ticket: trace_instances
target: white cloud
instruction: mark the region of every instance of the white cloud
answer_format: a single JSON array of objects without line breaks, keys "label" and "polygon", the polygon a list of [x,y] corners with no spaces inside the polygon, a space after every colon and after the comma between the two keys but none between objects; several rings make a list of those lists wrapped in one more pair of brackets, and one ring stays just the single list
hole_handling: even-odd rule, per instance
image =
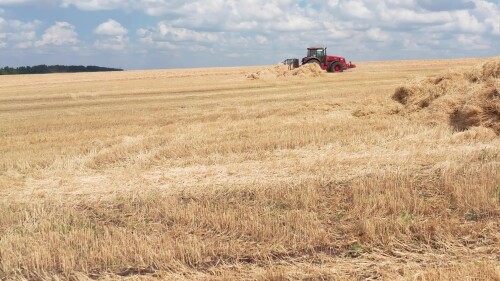
[{"label": "white cloud", "polygon": [[26,49],[30,48],[34,45],[32,41],[23,41],[25,42],[20,42],[15,45],[15,48],[20,49]]},{"label": "white cloud", "polygon": [[0,5],[8,5],[23,4],[25,3],[32,2],[31,0],[0,0]]},{"label": "white cloud", "polygon": [[40,21],[24,22],[17,20],[5,19],[0,17],[0,40],[2,40],[2,44],[3,48],[11,46],[16,46],[20,48],[24,48],[27,46],[31,46],[36,38],[36,31],[41,23]]},{"label": "white cloud", "polygon": [[124,50],[129,44],[129,39],[126,35],[129,31],[118,22],[110,18],[109,20],[97,26],[94,32],[99,38],[95,41],[94,46],[100,49],[107,49],[117,51]]},{"label": "white cloud", "polygon": [[257,43],[261,44],[265,44],[269,43],[269,41],[267,37],[260,35],[256,35],[255,38]]},{"label": "white cloud", "polygon": [[139,41],[145,44],[161,49],[176,50],[180,49],[185,50],[189,50],[193,52],[200,52],[208,49],[207,45],[211,45],[216,44],[222,40],[222,33],[206,32],[201,32],[185,28],[177,28],[172,26],[166,22],[159,22],[156,27],[146,28],[142,28],[137,31],[137,36],[139,37]]},{"label": "white cloud", "polygon": [[109,20],[99,25],[94,31],[94,33],[98,35],[111,36],[122,36],[128,33],[128,30],[125,28],[118,22],[112,19],[109,19]]},{"label": "white cloud", "polygon": [[[500,32],[498,25],[499,4],[484,0],[458,0],[454,1],[440,0],[344,0],[310,1],[318,7],[316,12],[309,4],[306,8],[298,6],[297,1],[287,0],[192,0],[188,1],[172,0],[59,0],[61,6],[66,7],[72,6],[84,10],[110,10],[119,9],[127,11],[140,11],[145,14],[155,16],[166,15],[170,18],[169,23],[174,27],[194,30],[201,29],[208,29],[220,31],[255,31],[259,30],[276,31],[301,31],[328,27],[319,25],[326,19],[332,18],[338,21],[356,22],[366,25],[365,31],[371,28],[379,28],[383,31],[391,31],[418,27],[433,26],[435,30],[441,29],[450,32],[455,30],[471,32]],[[9,0],[6,2],[24,2],[30,0]],[[355,32],[355,30],[341,30],[345,32]],[[339,33],[339,37],[344,37]]]},{"label": "white cloud", "polygon": [[0,0],[0,5],[3,6],[22,6],[20,5],[27,6],[28,4],[43,5],[52,5],[56,4],[61,0]]},{"label": "white cloud", "polygon": [[339,4],[340,0],[328,0],[327,2],[328,6],[332,8],[336,8]]},{"label": "white cloud", "polygon": [[388,41],[390,37],[388,33],[381,31],[381,29],[379,28],[370,28],[366,33],[368,37],[369,38],[375,41],[383,42]]},{"label": "white cloud", "polygon": [[480,22],[476,17],[472,15],[467,11],[460,11],[455,13],[454,12],[453,18],[454,16],[454,22],[457,28],[458,29],[462,31],[476,33],[481,33],[485,32],[487,28],[485,22]]},{"label": "white cloud", "polygon": [[180,46],[174,44],[166,41],[159,41],[155,43],[157,47],[158,47],[162,49],[175,50],[180,49]]},{"label": "white cloud", "polygon": [[470,50],[486,50],[491,48],[491,46],[482,36],[478,35],[466,35],[462,34],[457,36],[457,40],[465,49]]},{"label": "white cloud", "polygon": [[106,38],[102,38],[95,41],[94,46],[100,49],[107,49],[111,50],[120,51],[126,49],[129,43],[129,38],[125,36],[114,36],[112,37]]},{"label": "white cloud", "polygon": [[155,30],[158,36],[163,39],[171,41],[184,42],[192,42],[207,43],[211,43],[219,41],[219,34],[212,32],[199,32],[191,29],[174,27],[166,22],[160,22],[157,26]]},{"label": "white cloud", "polygon": [[197,31],[192,29],[175,27],[167,22],[160,22],[154,27],[146,28],[142,28],[137,31],[137,35],[141,43],[158,49],[176,50],[182,50],[183,56],[188,52],[193,53],[208,52],[217,53],[229,57],[229,53],[233,53],[230,57],[234,58],[234,50],[246,50],[257,47],[260,48],[267,48],[263,46],[273,43],[269,38],[262,34],[244,36],[236,32],[217,32]]},{"label": "white cloud", "polygon": [[[121,9],[129,7],[130,3],[136,1],[108,0],[61,0],[61,6],[64,7],[74,6],[79,9],[92,11],[93,10],[108,10]],[[143,2],[150,2],[147,0]],[[140,2],[142,1],[137,1]]]},{"label": "white cloud", "polygon": [[456,0],[452,1],[446,0],[417,0],[418,5],[424,9],[431,11],[448,11],[461,10],[472,9],[475,7],[474,3],[468,0]]},{"label": "white cloud", "polygon": [[497,1],[497,4],[490,2],[482,0],[473,0],[476,7],[474,10],[469,11],[471,15],[474,15],[480,22],[483,18],[487,29],[489,31],[496,35],[500,35],[500,2]]},{"label": "white cloud", "polygon": [[344,22],[325,21],[322,23],[326,30],[325,31],[326,36],[325,40],[333,40],[335,41],[340,40],[344,40],[350,38],[351,38],[357,34],[352,25],[349,24]]},{"label": "white cloud", "polygon": [[451,13],[447,12],[423,12],[416,10],[404,8],[393,9],[387,8],[389,9],[381,9],[379,14],[381,20],[387,23],[394,23],[396,27],[399,24],[429,25],[437,24],[441,24],[449,22],[453,20]]},{"label": "white cloud", "polygon": [[272,1],[262,0],[198,0],[190,1],[168,0],[67,0],[61,0],[61,7],[68,7],[73,6],[82,10],[110,10],[119,9],[127,11],[140,11],[147,15],[154,16],[168,15],[173,19],[168,22],[174,26],[190,29],[203,28],[217,28],[227,30],[253,30],[264,27],[274,30],[295,30],[298,28],[302,30],[309,28],[314,20],[303,14],[303,10],[294,1],[288,0],[276,0]]},{"label": "white cloud", "polygon": [[305,31],[311,30],[318,26],[318,22],[313,19],[300,15],[285,15],[277,20],[269,22],[263,24],[264,30],[277,31],[286,31],[290,32]]},{"label": "white cloud", "polygon": [[79,42],[78,35],[75,31],[75,27],[67,22],[56,22],[55,24],[47,29],[43,35],[41,40],[35,42],[35,46],[39,47],[49,45],[61,46],[62,45],[74,45]]},{"label": "white cloud", "polygon": [[338,5],[339,9],[343,11],[349,16],[354,18],[365,19],[372,19],[373,17],[373,13],[366,7],[364,2],[360,0],[351,0],[347,1],[343,1]]}]

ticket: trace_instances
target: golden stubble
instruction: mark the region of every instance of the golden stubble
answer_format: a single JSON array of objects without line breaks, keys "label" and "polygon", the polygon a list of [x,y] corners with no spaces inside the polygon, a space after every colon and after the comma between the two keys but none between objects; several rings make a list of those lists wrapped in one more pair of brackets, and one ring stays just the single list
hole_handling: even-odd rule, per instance
[{"label": "golden stubble", "polygon": [[326,74],[316,77],[278,76],[250,81],[247,75],[261,71],[267,67],[138,71],[65,75],[0,76],[0,279],[73,280],[129,278],[133,279],[294,280],[298,279],[339,280],[382,279],[393,280],[456,280],[466,276],[467,280],[500,280],[500,234],[500,139],[485,128],[477,127],[465,132],[457,132],[447,123],[407,118],[404,107],[390,98],[396,88],[416,76],[435,75],[451,67],[476,65],[485,59],[360,63],[357,69],[340,74]]}]

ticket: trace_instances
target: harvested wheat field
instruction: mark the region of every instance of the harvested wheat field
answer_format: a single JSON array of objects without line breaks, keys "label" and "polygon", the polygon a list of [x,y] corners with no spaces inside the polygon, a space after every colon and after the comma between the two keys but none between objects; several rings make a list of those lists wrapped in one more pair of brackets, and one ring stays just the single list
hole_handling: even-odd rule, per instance
[{"label": "harvested wheat field", "polygon": [[13,280],[365,280],[500,280],[500,214],[499,59],[463,59],[449,60],[358,63],[358,68],[340,74],[318,73],[313,69],[292,73],[277,67],[220,68],[0,77],[0,280]]}]

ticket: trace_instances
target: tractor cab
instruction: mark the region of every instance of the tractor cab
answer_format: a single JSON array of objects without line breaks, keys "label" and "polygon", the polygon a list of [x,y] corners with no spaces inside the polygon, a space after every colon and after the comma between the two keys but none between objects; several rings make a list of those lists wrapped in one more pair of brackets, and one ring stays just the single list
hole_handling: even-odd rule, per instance
[{"label": "tractor cab", "polygon": [[326,48],[308,48],[307,51],[307,57],[310,58],[314,57],[318,59],[321,63],[325,63],[326,61]]}]

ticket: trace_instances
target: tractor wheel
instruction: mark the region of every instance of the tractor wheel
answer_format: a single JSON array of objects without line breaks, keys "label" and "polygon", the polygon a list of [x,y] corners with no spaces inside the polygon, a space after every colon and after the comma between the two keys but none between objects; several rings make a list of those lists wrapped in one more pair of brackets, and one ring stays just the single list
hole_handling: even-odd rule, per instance
[{"label": "tractor wheel", "polygon": [[330,67],[330,72],[343,72],[344,70],[343,66],[340,62],[337,62],[333,63]]}]

